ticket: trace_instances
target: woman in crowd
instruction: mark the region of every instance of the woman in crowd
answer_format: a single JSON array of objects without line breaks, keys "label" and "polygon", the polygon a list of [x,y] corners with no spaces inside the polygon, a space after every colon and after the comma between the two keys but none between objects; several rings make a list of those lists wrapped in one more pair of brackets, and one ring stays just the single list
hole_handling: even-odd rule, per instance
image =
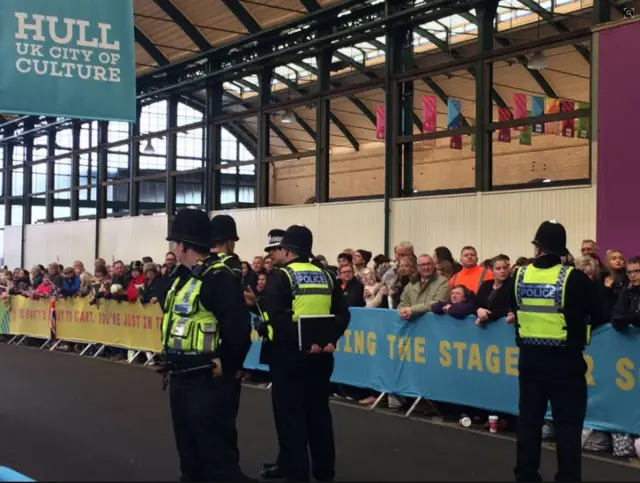
[{"label": "woman in crowd", "polygon": [[143,266],[141,261],[133,261],[130,265],[130,274],[131,278],[127,287],[126,293],[128,301],[134,301],[138,299],[139,295],[138,291],[144,286],[145,279],[145,275],[143,271]]},{"label": "woman in crowd", "polygon": [[473,292],[462,285],[456,285],[451,288],[450,300],[447,302],[437,302],[431,306],[431,309],[434,314],[441,315],[446,314],[459,319],[463,319],[476,313],[476,305],[475,296]]},{"label": "woman in crowd", "polygon": [[36,297],[47,297],[55,295],[55,287],[52,282],[49,273],[44,273],[39,284],[35,289]]},{"label": "woman in crowd", "polygon": [[71,297],[79,293],[81,284],[80,279],[76,274],[73,267],[68,267],[63,270],[62,275],[62,281],[60,291],[62,297]]},{"label": "woman in crowd", "polygon": [[362,277],[363,273],[371,259],[372,253],[363,249],[359,249],[354,252],[353,257],[354,272],[355,276],[358,280],[362,281]]},{"label": "woman in crowd", "polygon": [[150,303],[157,303],[162,294],[160,293],[162,289],[162,283],[159,275],[157,266],[153,263],[146,263],[143,268],[145,279],[143,283],[143,287],[139,290],[140,299],[143,304]]},{"label": "woman in crowd", "polygon": [[447,261],[452,264],[453,274],[455,274],[462,270],[462,265],[454,260],[451,251],[446,247],[442,246],[438,247],[434,250],[433,258],[436,265],[440,261]]},{"label": "woman in crowd", "polygon": [[626,262],[622,253],[618,250],[608,250],[605,259],[606,267],[609,273],[603,278],[603,310],[606,322],[610,321],[612,312],[615,305],[623,288],[629,284],[629,279],[626,273]]},{"label": "woman in crowd", "polygon": [[93,275],[88,272],[84,271],[79,275],[80,281],[80,296],[85,297],[93,294],[93,291],[95,283],[95,279]]},{"label": "woman in crowd", "polygon": [[507,322],[513,322],[515,316],[509,308],[513,306],[514,292],[514,280],[510,277],[511,273],[508,258],[502,254],[493,258],[491,262],[491,267],[494,279],[483,282],[480,287],[477,294],[476,301],[478,308],[476,313],[477,317],[475,324],[479,326],[483,326],[504,317],[507,317]]},{"label": "woman in crowd", "polygon": [[399,262],[398,269],[398,275],[397,279],[389,291],[389,295],[391,298],[391,308],[396,309],[400,302],[401,295],[404,289],[418,274],[416,260],[412,257],[402,257]]},{"label": "woman in crowd", "polygon": [[436,269],[438,274],[448,279],[450,279],[453,275],[453,264],[446,260],[441,260],[436,263]]},{"label": "woman in crowd", "polygon": [[386,308],[384,299],[387,294],[387,288],[381,283],[375,271],[368,268],[362,271],[362,283],[364,287],[364,292],[365,308]]}]

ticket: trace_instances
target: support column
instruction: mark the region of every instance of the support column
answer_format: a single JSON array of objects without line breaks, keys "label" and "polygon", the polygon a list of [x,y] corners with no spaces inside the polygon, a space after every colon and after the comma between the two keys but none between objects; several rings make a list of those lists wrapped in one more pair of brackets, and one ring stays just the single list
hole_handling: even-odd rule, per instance
[{"label": "support column", "polygon": [[[487,129],[488,124],[492,121],[493,106],[492,102],[493,62],[478,61],[475,66],[476,76],[476,111],[475,140],[476,146],[475,157],[476,191],[491,191],[492,187],[493,152],[492,145],[492,132]],[[478,54],[486,53],[493,50],[493,24],[497,8],[497,2],[488,2],[476,8],[478,29]]]},{"label": "support column", "polygon": [[[319,99],[316,103],[316,155],[315,186],[315,199],[316,203],[325,203],[329,201],[330,173],[330,122],[329,118],[330,106],[330,99]],[[331,64],[333,52],[331,48],[322,51],[317,57],[318,81],[318,90],[321,92],[326,92],[330,90],[331,84]]]},{"label": "support column", "polygon": [[47,151],[46,188],[45,202],[46,206],[46,217],[45,219],[46,223],[51,223],[54,219],[54,196],[53,191],[55,188],[55,161],[50,159],[56,155],[56,140],[57,132],[55,127],[51,127],[47,129]]},{"label": "support column", "polygon": [[217,168],[222,164],[221,155],[221,134],[222,126],[218,123],[213,123],[212,119],[222,114],[223,94],[223,83],[218,80],[214,80],[208,85],[206,93],[206,109],[205,116],[207,120],[206,135],[205,172],[204,201],[205,211],[208,213],[219,210],[221,206],[221,171]]},{"label": "support column", "polygon": [[[12,195],[12,172],[11,168],[13,163],[13,154],[15,145],[13,140],[7,142],[5,150],[5,154],[3,163],[4,171],[4,196],[5,200],[4,202],[5,226],[10,226],[12,223],[12,207],[13,203],[10,198]],[[13,135],[13,133],[7,133],[8,137]]]},{"label": "support column", "polygon": [[[398,137],[402,123],[402,94],[401,89],[397,81],[393,80],[393,75],[401,69],[402,49],[404,42],[402,30],[396,26],[387,27],[386,38],[385,107],[385,179],[384,202],[384,246],[386,255],[390,255],[390,233],[391,199],[399,197],[401,193],[402,183],[402,148],[397,143]],[[396,0],[385,0],[385,14],[389,16],[403,6]]]},{"label": "support column", "polygon": [[[172,174],[176,171],[177,161],[177,132],[167,134],[166,178],[165,199],[166,212],[168,217],[168,228],[169,230],[176,212],[176,178]],[[173,96],[169,98],[167,114],[167,128],[171,128],[177,126],[178,97]]]},{"label": "support column", "polygon": [[[73,153],[71,159],[71,185],[72,189],[70,195],[70,217],[72,221],[79,219],[79,190],[75,188],[79,185],[80,175],[79,177],[80,165],[80,155],[76,152],[80,150],[80,140],[82,127],[82,123],[79,121],[74,121],[72,129],[72,151]],[[89,123],[89,129],[91,129],[92,123]],[[93,138],[91,134],[90,139]]]},{"label": "support column", "polygon": [[107,187],[102,184],[107,182],[107,168],[108,156],[107,149],[103,146],[108,143],[108,122],[104,121],[98,121],[98,135],[97,142],[98,146],[96,204],[96,217],[95,240],[95,257],[99,258],[100,236],[100,220],[107,217]]},{"label": "support column", "polygon": [[594,0],[593,5],[593,9],[592,13],[593,19],[593,23],[596,24],[603,23],[611,21],[611,8],[612,10],[611,0]]},{"label": "support column", "polygon": [[[23,167],[22,205],[21,245],[20,266],[24,266],[26,241],[26,230],[28,225],[31,224],[31,210],[32,200],[30,196],[32,180],[32,168],[34,144],[34,138],[31,134],[24,139],[25,157]],[[25,132],[34,128],[34,122],[30,119],[24,123]]]},{"label": "support column", "polygon": [[256,191],[256,203],[258,207],[264,207],[269,206],[270,172],[270,165],[264,160],[270,156],[270,115],[261,110],[270,104],[271,98],[271,82],[273,73],[271,68],[264,68],[259,74],[259,91],[260,110],[258,119],[257,128],[258,134],[257,138],[258,150],[258,157],[256,167],[256,178],[257,182]]},{"label": "support column", "polygon": [[130,142],[129,143],[129,212],[130,216],[138,216],[139,212],[139,182],[135,179],[139,174],[139,166],[140,142],[133,139],[140,135],[140,125],[141,107],[138,103],[136,118],[136,122],[129,125]]},{"label": "support column", "polygon": [[[401,87],[402,98],[401,129],[402,136],[409,136],[413,134],[414,96],[414,81],[407,81]],[[403,166],[403,174],[402,197],[409,197],[413,195],[414,188],[413,183],[413,161],[414,147],[413,143],[407,143],[402,146]],[[401,58],[399,61],[400,67],[403,71],[412,70],[414,63],[413,40],[413,30],[411,25],[408,25],[399,32],[402,42],[403,47],[400,51]]]}]

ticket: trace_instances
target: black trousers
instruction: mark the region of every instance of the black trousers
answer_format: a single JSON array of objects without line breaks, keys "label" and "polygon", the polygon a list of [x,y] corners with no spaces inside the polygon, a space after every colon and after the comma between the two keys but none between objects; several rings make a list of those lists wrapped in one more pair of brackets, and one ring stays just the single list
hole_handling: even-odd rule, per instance
[{"label": "black trousers", "polygon": [[551,403],[553,422],[556,436],[557,466],[556,481],[581,481],[582,448],[581,438],[587,403],[586,365],[582,353],[577,351],[565,352],[551,348],[522,347],[520,351],[519,366],[519,414],[517,434],[517,462],[514,472],[517,481],[543,481],[539,472],[541,458],[542,428],[548,404]]},{"label": "black trousers", "polygon": [[234,373],[214,378],[209,370],[197,373],[185,374],[171,377],[169,388],[171,412],[176,443],[180,461],[181,481],[241,481],[244,477],[240,470],[238,462],[237,434],[235,424],[238,396],[238,383]]},{"label": "black trousers", "polygon": [[[334,361],[332,354],[307,354],[296,351],[277,353],[270,360],[272,380],[272,394],[276,416],[280,421],[279,426],[280,462],[288,476],[286,481],[310,481],[310,471],[317,481],[332,481],[335,475],[335,443],[329,401],[330,378],[333,371]],[[311,466],[309,461],[311,455]]]}]

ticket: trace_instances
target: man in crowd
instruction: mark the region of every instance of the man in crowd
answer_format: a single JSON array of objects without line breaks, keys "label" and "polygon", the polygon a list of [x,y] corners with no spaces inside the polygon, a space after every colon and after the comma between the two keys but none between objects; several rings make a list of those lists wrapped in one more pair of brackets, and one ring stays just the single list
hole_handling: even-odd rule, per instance
[{"label": "man in crowd", "polygon": [[486,280],[492,280],[493,276],[491,271],[487,267],[478,265],[478,257],[476,249],[471,246],[464,246],[461,252],[460,262],[462,266],[462,270],[455,274],[450,280],[450,286],[462,285],[476,294],[481,284]]},{"label": "man in crowd", "polygon": [[417,317],[431,310],[431,305],[437,302],[446,302],[449,297],[449,288],[447,278],[437,274],[433,257],[423,254],[418,257],[418,271],[421,279],[413,283],[410,282],[403,290],[398,308],[398,313],[403,320],[409,320],[412,318]]},{"label": "man in crowd", "polygon": [[581,482],[582,445],[581,438],[587,403],[586,365],[582,352],[590,341],[590,323],[598,321],[600,313],[594,286],[586,274],[562,263],[560,258],[568,255],[566,229],[554,220],[541,223],[533,241],[535,256],[534,264],[519,268],[515,278],[516,343],[519,347],[519,416],[517,432],[517,462],[514,472],[517,481],[542,481],[539,471],[541,456],[542,430],[549,401],[553,409],[553,420],[556,436],[557,471],[555,481]]},{"label": "man in crowd", "polygon": [[161,280],[161,284],[158,290],[159,297],[159,301],[163,306],[167,294],[176,279],[180,279],[180,285],[184,284],[190,276],[190,269],[182,264],[178,264],[176,255],[170,251],[165,254],[165,263],[167,267],[167,271]]},{"label": "man in crowd", "polygon": [[345,264],[339,268],[340,287],[345,303],[348,307],[365,307],[364,292],[364,287],[360,281],[355,277],[353,264]]}]

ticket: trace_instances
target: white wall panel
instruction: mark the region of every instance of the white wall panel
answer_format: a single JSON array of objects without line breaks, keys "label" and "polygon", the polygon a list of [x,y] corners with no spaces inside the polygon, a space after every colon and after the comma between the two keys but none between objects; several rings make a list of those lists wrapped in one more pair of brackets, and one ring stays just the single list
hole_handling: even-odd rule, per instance
[{"label": "white wall panel", "polygon": [[156,263],[162,263],[166,253],[169,249],[169,244],[166,240],[167,232],[167,215],[155,215],[153,216],[146,216],[118,218],[111,218],[100,220],[100,238],[99,255],[106,260],[108,264],[115,260],[120,259],[126,264],[134,260],[139,260],[144,256],[151,256]]},{"label": "white wall panel", "polygon": [[72,265],[74,261],[79,260],[83,262],[88,271],[92,271],[94,265],[95,245],[95,220],[80,220],[79,221],[29,225],[26,226],[25,255],[24,267],[29,268],[37,264],[47,265],[52,262],[57,262],[66,267]]},{"label": "white wall panel", "polygon": [[434,248],[441,245],[449,247],[456,259],[461,248],[466,245],[475,245],[482,260],[500,253],[505,253],[513,259],[519,256],[532,256],[531,242],[537,228],[542,221],[556,219],[566,227],[568,234],[568,249],[577,255],[581,239],[595,237],[596,204],[595,187],[578,187],[557,189],[506,192],[397,200],[392,200],[391,229],[391,244],[395,245],[404,240],[411,241],[418,252],[432,253]]},{"label": "white wall panel", "polygon": [[4,264],[11,269],[17,268],[21,266],[21,256],[22,234],[22,226],[5,226],[4,233]]},{"label": "white wall panel", "polygon": [[244,260],[250,260],[253,256],[264,253],[268,232],[275,228],[285,229],[294,224],[306,225],[314,234],[314,254],[323,254],[332,262],[339,252],[348,247],[369,249],[375,254],[383,250],[383,232],[384,228],[383,209],[383,201],[372,201],[333,203],[318,205],[308,205],[232,210],[223,212],[235,217],[240,240],[236,245],[236,253]]}]

